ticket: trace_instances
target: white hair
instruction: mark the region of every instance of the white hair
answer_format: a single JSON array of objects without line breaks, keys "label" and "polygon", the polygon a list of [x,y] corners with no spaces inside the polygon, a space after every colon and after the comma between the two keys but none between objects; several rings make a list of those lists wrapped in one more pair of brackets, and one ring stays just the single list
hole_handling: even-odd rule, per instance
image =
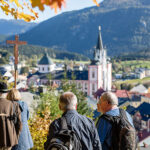
[{"label": "white hair", "polygon": [[63,110],[71,110],[76,109],[77,102],[77,98],[75,94],[71,92],[64,92],[60,97],[59,101],[61,106]]},{"label": "white hair", "polygon": [[118,105],[118,99],[116,95],[114,93],[110,92],[104,92],[101,96],[101,97],[103,101],[107,101],[109,104],[114,105]]}]

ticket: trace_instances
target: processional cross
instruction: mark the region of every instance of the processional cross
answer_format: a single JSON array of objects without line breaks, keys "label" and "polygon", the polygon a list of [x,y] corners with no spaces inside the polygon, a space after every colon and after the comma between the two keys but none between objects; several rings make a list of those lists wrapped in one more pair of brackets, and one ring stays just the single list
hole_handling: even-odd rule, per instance
[{"label": "processional cross", "polygon": [[17,35],[15,35],[15,40],[14,41],[12,40],[7,40],[6,43],[9,44],[14,44],[14,55],[15,59],[14,66],[15,71],[14,78],[15,79],[14,86],[16,88],[17,72],[18,68],[17,69],[18,61],[18,46],[21,45],[25,45],[28,43],[25,41],[19,41],[19,36]]}]

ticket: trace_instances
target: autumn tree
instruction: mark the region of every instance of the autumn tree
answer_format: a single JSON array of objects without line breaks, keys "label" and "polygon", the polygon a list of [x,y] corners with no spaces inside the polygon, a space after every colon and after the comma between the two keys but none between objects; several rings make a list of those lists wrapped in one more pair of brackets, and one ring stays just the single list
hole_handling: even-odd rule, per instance
[{"label": "autumn tree", "polygon": [[[31,20],[36,20],[38,17],[38,13],[33,10],[36,7],[38,7],[40,11],[44,11],[46,5],[47,6],[48,6],[55,11],[56,14],[57,12],[57,10],[62,8],[63,5],[64,7],[67,0],[26,0],[28,1],[22,0],[0,0],[0,7],[5,14],[7,15],[11,15],[16,19],[23,19],[28,22],[33,21]],[[95,3],[98,7],[99,5],[96,0],[93,0],[94,4]]]}]

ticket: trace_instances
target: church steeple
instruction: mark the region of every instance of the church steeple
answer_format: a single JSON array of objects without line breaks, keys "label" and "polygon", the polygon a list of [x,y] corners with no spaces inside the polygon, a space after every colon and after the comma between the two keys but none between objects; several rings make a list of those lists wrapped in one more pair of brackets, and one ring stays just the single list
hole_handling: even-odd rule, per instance
[{"label": "church steeple", "polygon": [[106,52],[104,48],[103,49],[103,45],[101,33],[101,26],[99,26],[99,30],[98,37],[97,45],[94,51],[94,57],[92,61],[91,60],[91,65],[97,65],[101,64],[106,56]]},{"label": "church steeple", "polygon": [[96,49],[102,50],[103,49],[103,45],[101,33],[101,26],[99,26],[99,32],[97,44]]}]

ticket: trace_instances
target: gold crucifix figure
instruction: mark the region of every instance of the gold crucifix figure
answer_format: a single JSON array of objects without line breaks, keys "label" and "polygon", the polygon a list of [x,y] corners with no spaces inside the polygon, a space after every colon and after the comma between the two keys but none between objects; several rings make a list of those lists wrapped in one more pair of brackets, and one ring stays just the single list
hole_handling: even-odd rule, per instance
[{"label": "gold crucifix figure", "polygon": [[18,68],[17,70],[18,60],[18,46],[21,45],[25,45],[28,43],[24,41],[19,41],[19,36],[17,35],[15,35],[15,40],[14,41],[12,40],[7,40],[6,43],[9,44],[14,44],[14,55],[15,59],[14,66],[15,70],[14,79],[15,79],[14,86],[16,88],[17,72]]}]

